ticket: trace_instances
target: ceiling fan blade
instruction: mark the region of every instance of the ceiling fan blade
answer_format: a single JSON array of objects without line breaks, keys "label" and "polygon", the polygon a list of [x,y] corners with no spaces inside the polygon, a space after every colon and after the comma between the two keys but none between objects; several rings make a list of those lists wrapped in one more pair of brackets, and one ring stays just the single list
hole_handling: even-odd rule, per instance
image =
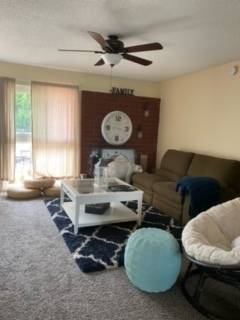
[{"label": "ceiling fan blade", "polygon": [[89,31],[88,32],[88,33],[93,39],[99,43],[103,50],[107,50],[107,49],[113,52],[114,51],[111,47],[102,36],[101,34],[95,32]]},{"label": "ceiling fan blade", "polygon": [[63,52],[90,52],[97,53],[101,54],[105,52],[101,51],[87,50],[70,49],[58,49],[58,51]]},{"label": "ceiling fan blade", "polygon": [[106,64],[105,63],[103,59],[100,59],[96,64],[95,62],[95,66],[98,66]]},{"label": "ceiling fan blade", "polygon": [[159,43],[148,43],[150,44],[146,44],[140,45],[132,46],[124,48],[126,53],[137,52],[146,51],[159,50],[163,49],[163,46]]},{"label": "ceiling fan blade", "polygon": [[153,63],[152,62],[152,61],[145,59],[135,56],[127,54],[122,54],[122,56],[123,58],[132,62],[134,62],[142,65],[147,66]]}]

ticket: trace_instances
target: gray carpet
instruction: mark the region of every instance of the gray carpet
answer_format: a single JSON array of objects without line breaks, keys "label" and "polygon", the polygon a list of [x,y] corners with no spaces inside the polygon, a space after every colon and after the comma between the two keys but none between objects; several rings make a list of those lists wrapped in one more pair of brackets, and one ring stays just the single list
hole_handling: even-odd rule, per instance
[{"label": "gray carpet", "polygon": [[32,320],[39,319],[48,320],[63,319],[74,320],[78,319],[85,320],[143,320],[147,319],[154,320],[184,320],[205,319],[187,303],[182,295],[178,284],[168,292],[161,294],[149,294],[139,291],[129,283],[123,268],[89,274],[87,275],[81,272],[75,263],[55,225],[51,220],[50,216],[41,199],[28,201],[12,201],[6,199],[4,195],[0,195],[0,202],[0,320]]}]

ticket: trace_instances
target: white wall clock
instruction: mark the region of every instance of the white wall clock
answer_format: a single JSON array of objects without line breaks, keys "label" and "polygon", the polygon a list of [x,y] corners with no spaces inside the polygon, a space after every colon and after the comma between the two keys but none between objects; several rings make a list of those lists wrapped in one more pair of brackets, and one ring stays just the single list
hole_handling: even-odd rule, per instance
[{"label": "white wall clock", "polygon": [[113,145],[121,145],[127,142],[131,136],[132,132],[132,122],[129,116],[125,113],[121,111],[115,111],[108,113],[104,118],[102,122],[101,130],[103,138],[110,144]]}]

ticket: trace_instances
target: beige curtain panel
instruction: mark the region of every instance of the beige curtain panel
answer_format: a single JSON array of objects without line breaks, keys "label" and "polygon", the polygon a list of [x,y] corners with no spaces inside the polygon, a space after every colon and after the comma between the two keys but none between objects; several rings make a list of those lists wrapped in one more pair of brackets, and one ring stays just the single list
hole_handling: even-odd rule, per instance
[{"label": "beige curtain panel", "polygon": [[79,176],[80,170],[80,106],[79,91],[77,87],[64,86],[60,85],[55,85],[44,83],[32,82],[32,146],[33,172],[35,176],[49,176],[57,178],[63,178]]},{"label": "beige curtain panel", "polygon": [[13,181],[15,177],[15,115],[15,80],[6,78],[0,78],[0,180]]}]

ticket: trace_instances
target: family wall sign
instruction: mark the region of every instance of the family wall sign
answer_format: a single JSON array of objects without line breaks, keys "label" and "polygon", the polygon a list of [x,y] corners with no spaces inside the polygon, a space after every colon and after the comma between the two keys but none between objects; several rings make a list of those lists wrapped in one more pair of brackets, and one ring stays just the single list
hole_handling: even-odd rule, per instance
[{"label": "family wall sign", "polygon": [[112,94],[117,95],[132,96],[134,95],[134,91],[133,89],[123,88],[112,87],[111,92]]}]

